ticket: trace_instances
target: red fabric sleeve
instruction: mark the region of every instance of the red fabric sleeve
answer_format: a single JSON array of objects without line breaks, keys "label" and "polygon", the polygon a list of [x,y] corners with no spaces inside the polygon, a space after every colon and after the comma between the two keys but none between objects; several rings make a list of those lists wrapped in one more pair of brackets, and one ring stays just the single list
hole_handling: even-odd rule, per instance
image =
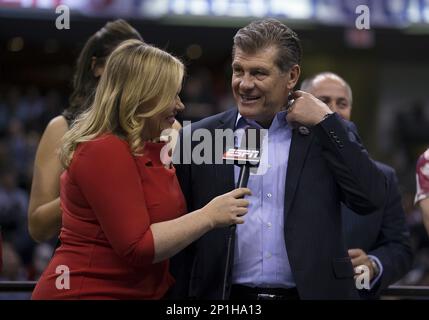
[{"label": "red fabric sleeve", "polygon": [[122,257],[131,265],[137,267],[152,264],[154,256],[154,242],[152,233],[150,229],[150,218],[147,210],[139,173],[135,161],[130,152],[128,145],[115,136],[106,136],[83,144],[76,152],[69,169],[72,178],[79,187],[95,214],[106,237],[117,254]]}]

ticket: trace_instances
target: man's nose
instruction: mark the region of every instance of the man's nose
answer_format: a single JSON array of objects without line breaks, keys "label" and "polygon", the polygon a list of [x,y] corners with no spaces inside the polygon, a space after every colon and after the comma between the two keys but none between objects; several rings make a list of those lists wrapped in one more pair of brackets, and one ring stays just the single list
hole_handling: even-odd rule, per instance
[{"label": "man's nose", "polygon": [[253,89],[255,84],[254,85],[254,80],[252,76],[248,75],[244,75],[241,80],[240,83],[240,89],[247,90]]}]

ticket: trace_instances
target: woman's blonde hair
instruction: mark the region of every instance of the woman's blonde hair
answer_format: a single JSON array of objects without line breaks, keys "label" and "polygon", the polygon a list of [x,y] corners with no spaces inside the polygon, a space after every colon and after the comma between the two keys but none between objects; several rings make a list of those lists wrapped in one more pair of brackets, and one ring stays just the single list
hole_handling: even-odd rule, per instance
[{"label": "woman's blonde hair", "polygon": [[143,130],[151,121],[151,117],[161,114],[174,104],[184,76],[184,66],[179,60],[168,53],[138,40],[129,40],[122,43],[109,57],[95,94],[95,98],[91,107],[77,118],[72,127],[64,136],[60,156],[61,162],[66,169],[69,165],[74,152],[79,143],[91,140],[105,133],[113,133],[126,139],[133,154],[139,154],[143,147],[142,134]]}]

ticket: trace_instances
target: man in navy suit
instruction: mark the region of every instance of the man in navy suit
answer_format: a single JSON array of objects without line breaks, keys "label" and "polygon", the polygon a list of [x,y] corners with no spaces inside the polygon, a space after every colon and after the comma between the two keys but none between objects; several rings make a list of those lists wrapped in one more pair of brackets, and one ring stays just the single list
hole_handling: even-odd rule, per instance
[{"label": "man in navy suit", "polygon": [[[409,232],[406,225],[404,212],[398,187],[395,169],[376,161],[377,166],[383,171],[388,180],[387,196],[383,208],[370,215],[364,216],[360,215],[343,205],[342,209],[343,225],[345,241],[349,249],[348,253],[355,268],[363,264],[369,268],[371,281],[370,290],[360,290],[362,297],[373,298],[378,297],[387,286],[395,282],[405,275],[411,267],[413,256],[410,244]],[[352,91],[348,83],[338,75],[330,72],[322,72],[302,82],[301,89],[312,94],[329,106],[331,110],[337,113],[346,120],[350,120],[352,108]],[[351,124],[350,138],[360,141],[355,125]]]},{"label": "man in navy suit", "polygon": [[[386,178],[370,159],[360,144],[349,139],[347,124],[325,104],[310,94],[300,91],[292,92],[300,76],[301,47],[299,38],[291,29],[273,18],[253,22],[238,31],[234,38],[232,70],[232,90],[237,108],[202,120],[183,129],[176,150],[176,171],[190,211],[200,208],[213,198],[233,188],[240,169],[231,164],[218,164],[227,145],[222,147],[224,138],[211,139],[211,150],[202,150],[200,144],[208,137],[220,137],[214,133],[249,128],[266,129],[268,133],[263,138],[261,171],[250,176],[248,186],[251,190],[249,211],[245,218],[245,223],[237,226],[231,266],[225,273],[230,228],[213,230],[202,237],[173,260],[171,269],[176,279],[176,285],[172,292],[172,298],[221,299],[224,291],[228,299],[358,299],[353,267],[343,239],[341,220],[341,202],[363,215],[383,206],[386,193]],[[212,160],[199,163],[186,161],[195,150]],[[288,104],[291,97],[294,103]],[[207,134],[201,134],[203,128]]]}]

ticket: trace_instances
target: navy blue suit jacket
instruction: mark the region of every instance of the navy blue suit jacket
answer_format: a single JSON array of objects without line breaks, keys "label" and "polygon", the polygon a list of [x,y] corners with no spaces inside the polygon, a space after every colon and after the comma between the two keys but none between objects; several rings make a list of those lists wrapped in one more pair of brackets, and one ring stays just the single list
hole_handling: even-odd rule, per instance
[{"label": "navy blue suit jacket", "polygon": [[[363,215],[369,213],[383,206],[386,192],[386,178],[370,159],[359,143],[349,141],[347,125],[338,115],[334,114],[313,127],[307,135],[299,130],[293,130],[285,184],[284,221],[284,237],[291,268],[300,297],[304,299],[358,299],[359,295],[353,278],[354,271],[343,240],[341,214],[341,202]],[[176,285],[172,290],[172,298],[221,299],[229,228],[218,228],[207,233],[171,261],[172,266],[171,270],[176,279]],[[234,165],[222,164],[176,164],[177,175],[186,199],[189,212],[201,208],[216,196],[234,189]],[[179,155],[183,147],[182,142],[189,143],[192,133],[199,128],[206,128],[214,135],[215,129],[234,129],[237,113],[236,109],[207,118],[192,125],[192,129],[183,128],[177,151]],[[223,151],[213,154],[214,160],[221,158]],[[199,141],[192,141],[192,149],[197,145]]]}]

